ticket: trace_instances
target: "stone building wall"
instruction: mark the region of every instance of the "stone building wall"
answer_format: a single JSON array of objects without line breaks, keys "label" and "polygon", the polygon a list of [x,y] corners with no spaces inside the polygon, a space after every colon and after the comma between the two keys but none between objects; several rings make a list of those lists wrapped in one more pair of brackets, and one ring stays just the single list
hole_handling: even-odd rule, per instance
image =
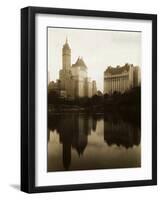
[{"label": "stone building wall", "polygon": [[132,65],[126,64],[122,67],[118,66],[116,68],[110,67],[107,68],[104,73],[104,93],[111,94],[115,92],[119,92],[123,93],[131,88],[132,88],[139,85],[139,67],[135,67]]}]

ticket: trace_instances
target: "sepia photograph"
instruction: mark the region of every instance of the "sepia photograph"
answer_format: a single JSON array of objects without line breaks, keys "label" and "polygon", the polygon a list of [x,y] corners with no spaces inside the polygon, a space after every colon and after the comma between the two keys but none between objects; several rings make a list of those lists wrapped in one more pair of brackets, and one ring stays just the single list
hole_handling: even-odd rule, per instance
[{"label": "sepia photograph", "polygon": [[134,168],[141,167],[141,94],[141,75],[140,71],[141,65],[141,32],[105,30],[83,29],[47,27],[48,61],[48,132],[47,130],[48,143],[47,168],[48,172],[58,171],[75,170],[115,169],[120,168]]},{"label": "sepia photograph", "polygon": [[157,15],[153,14],[116,12],[96,10],[85,10],[38,7],[26,7],[21,10],[22,19],[21,28],[21,190],[30,193],[82,190],[124,187],[157,185],[157,180]]}]

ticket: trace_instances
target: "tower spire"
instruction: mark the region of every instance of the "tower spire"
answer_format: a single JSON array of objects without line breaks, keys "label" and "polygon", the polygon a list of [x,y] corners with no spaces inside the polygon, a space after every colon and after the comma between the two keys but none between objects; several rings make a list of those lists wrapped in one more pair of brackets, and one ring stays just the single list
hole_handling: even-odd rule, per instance
[{"label": "tower spire", "polygon": [[68,42],[68,37],[66,35],[66,45]]},{"label": "tower spire", "polygon": [[68,43],[68,39],[66,35],[66,40],[64,45],[63,46],[62,52],[63,60],[63,69],[70,69],[71,65],[71,50]]}]

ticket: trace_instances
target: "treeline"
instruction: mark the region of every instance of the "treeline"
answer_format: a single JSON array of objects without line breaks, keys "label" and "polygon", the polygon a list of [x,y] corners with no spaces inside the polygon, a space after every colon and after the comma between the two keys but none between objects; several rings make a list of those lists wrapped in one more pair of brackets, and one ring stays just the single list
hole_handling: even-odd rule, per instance
[{"label": "treeline", "polygon": [[136,87],[129,90],[124,93],[115,92],[111,95],[106,94],[102,95],[95,95],[90,98],[86,97],[78,98],[72,100],[72,99],[63,98],[59,96],[59,94],[53,91],[53,92],[48,93],[48,105],[52,105],[56,108],[54,109],[73,108],[80,108],[91,111],[100,111],[100,112],[116,110],[127,110],[136,111],[136,112],[140,111],[141,101],[141,87]]}]

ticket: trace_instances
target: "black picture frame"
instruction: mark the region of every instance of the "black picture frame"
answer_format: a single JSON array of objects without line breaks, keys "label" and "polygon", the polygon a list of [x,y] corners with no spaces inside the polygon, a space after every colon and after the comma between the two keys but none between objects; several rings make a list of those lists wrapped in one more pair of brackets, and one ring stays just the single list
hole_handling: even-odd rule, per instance
[{"label": "black picture frame", "polygon": [[[21,8],[21,190],[28,193],[47,192],[91,189],[125,187],[138,186],[157,185],[157,15],[151,14],[128,13],[103,11],[89,10],[62,9],[58,8],[31,7]],[[82,184],[70,185],[48,186],[36,187],[35,184],[35,14],[53,14],[66,15],[79,16],[102,17],[128,19],[148,20],[152,20],[152,179],[148,180],[128,181],[115,182]]]}]

